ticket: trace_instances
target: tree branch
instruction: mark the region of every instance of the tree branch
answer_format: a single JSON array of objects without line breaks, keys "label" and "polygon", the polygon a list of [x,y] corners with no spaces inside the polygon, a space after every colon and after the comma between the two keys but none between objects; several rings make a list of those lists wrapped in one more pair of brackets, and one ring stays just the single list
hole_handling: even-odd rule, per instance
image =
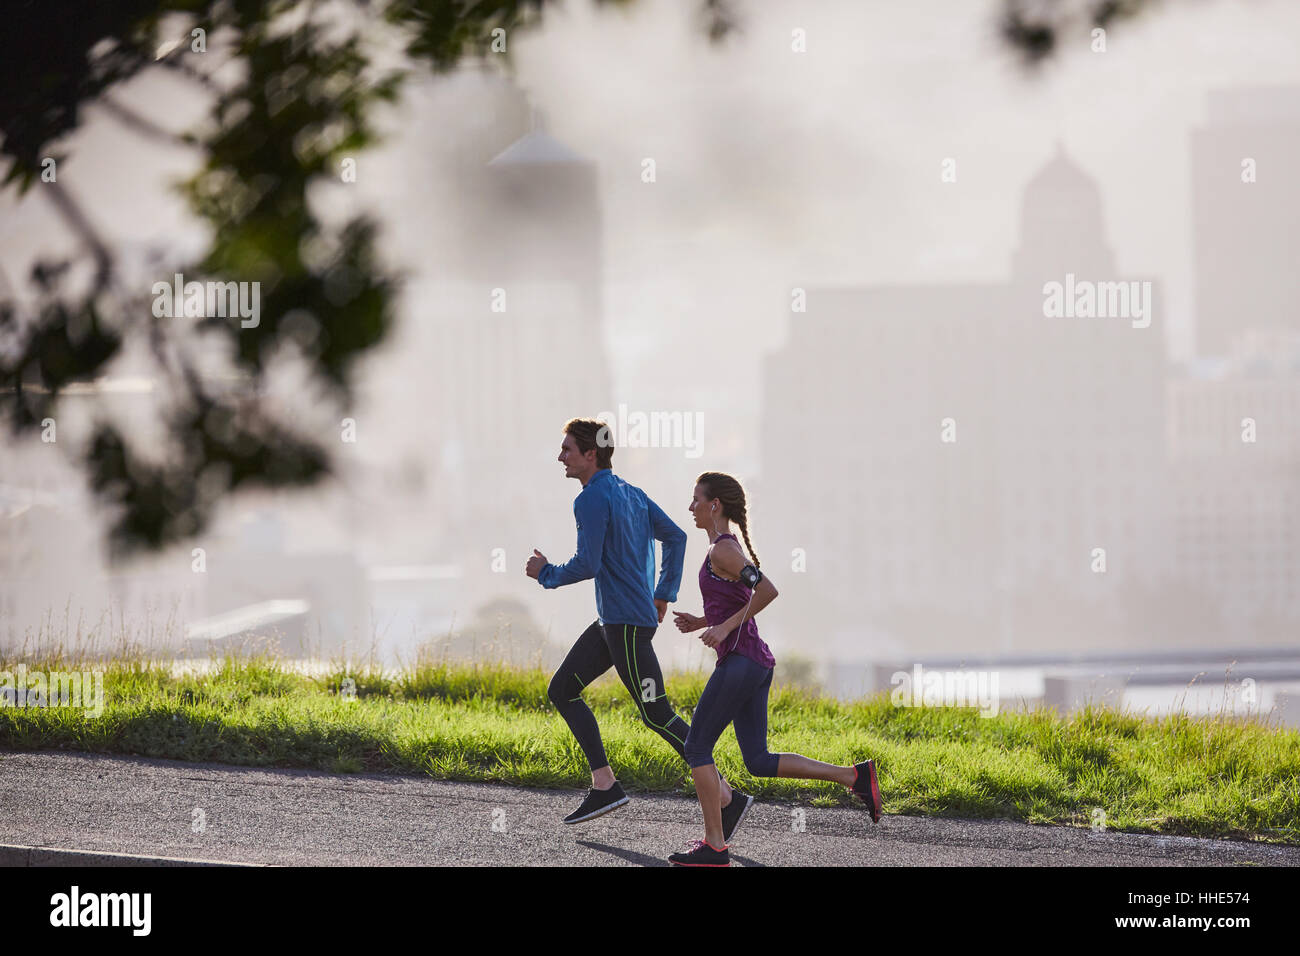
[{"label": "tree branch", "polygon": [[149,119],[124,106],[105,94],[96,102],[109,113],[128,127],[150,138],[163,141],[173,145],[199,149],[199,145],[165,129]]},{"label": "tree branch", "polygon": [[44,184],[56,208],[65,221],[89,248],[96,261],[97,268],[95,283],[97,292],[101,292],[112,286],[114,261],[111,251],[81,208],[66,189],[55,180]]},{"label": "tree branch", "polygon": [[224,92],[219,85],[206,74],[180,59],[187,51],[185,47],[181,46],[155,62],[160,65],[177,72],[201,85],[210,92],[220,94]]}]

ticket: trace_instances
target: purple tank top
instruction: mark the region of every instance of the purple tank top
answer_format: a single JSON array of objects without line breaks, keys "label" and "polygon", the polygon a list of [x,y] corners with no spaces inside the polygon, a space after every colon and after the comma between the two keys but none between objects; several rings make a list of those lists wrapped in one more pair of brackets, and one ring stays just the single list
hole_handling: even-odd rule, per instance
[{"label": "purple tank top", "polygon": [[[704,616],[710,626],[721,624],[747,604],[752,590],[739,581],[729,581],[711,572],[707,555],[699,573],[699,581],[704,607]],[[729,653],[736,653],[755,661],[765,667],[774,667],[775,660],[770,650],[759,635],[755,619],[751,615],[737,631],[733,631],[716,649],[719,662]],[[718,537],[736,540],[733,534],[728,533]]]}]

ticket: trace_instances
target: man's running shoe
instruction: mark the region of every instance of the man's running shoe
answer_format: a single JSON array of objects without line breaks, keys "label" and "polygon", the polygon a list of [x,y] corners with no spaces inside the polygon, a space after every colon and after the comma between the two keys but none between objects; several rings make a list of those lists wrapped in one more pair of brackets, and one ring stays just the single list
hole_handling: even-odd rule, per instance
[{"label": "man's running shoe", "polygon": [[609,790],[590,789],[588,794],[578,809],[564,818],[563,822],[567,824],[575,824],[589,820],[611,811],[629,802],[629,798],[624,792],[617,780]]},{"label": "man's running shoe", "polygon": [[882,804],[874,761],[870,759],[854,765],[857,776],[851,788],[852,792],[859,796],[868,806],[873,822],[878,823],[881,817]]},{"label": "man's running shoe", "polygon": [[724,839],[724,843],[729,843],[734,832],[744,818],[754,801],[753,796],[745,794],[733,787],[731,802],[721,810]]},{"label": "man's running shoe", "polygon": [[730,865],[728,851],[725,844],[719,851],[704,841],[692,841],[690,850],[685,853],[675,853],[669,856],[669,861],[677,866],[700,867],[726,867]]}]

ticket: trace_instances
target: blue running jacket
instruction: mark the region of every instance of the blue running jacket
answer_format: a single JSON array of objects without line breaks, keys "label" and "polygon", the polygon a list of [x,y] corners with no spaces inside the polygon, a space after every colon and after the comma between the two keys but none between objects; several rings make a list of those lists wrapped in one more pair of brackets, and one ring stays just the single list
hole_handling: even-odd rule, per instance
[{"label": "blue running jacket", "polygon": [[[564,565],[545,564],[537,579],[544,588],[552,589],[594,577],[597,612],[601,623],[657,627],[660,621],[653,600],[676,601],[681,578],[687,535],[640,489],[627,483],[607,468],[598,469],[573,502],[578,534],[576,554]],[[664,544],[658,587],[654,587],[654,543],[656,539]]]}]

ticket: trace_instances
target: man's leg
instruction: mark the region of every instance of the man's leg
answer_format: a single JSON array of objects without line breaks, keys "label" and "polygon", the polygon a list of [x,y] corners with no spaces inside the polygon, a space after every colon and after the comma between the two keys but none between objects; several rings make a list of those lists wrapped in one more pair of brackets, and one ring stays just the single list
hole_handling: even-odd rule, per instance
[{"label": "man's leg", "polygon": [[591,769],[594,789],[608,790],[614,783],[614,775],[608,764],[597,722],[591,710],[581,697],[582,690],[611,667],[612,662],[601,626],[598,621],[587,628],[575,643],[552,679],[548,688],[548,696],[568,725],[582,749]]},{"label": "man's leg", "polygon": [[[671,706],[662,676],[661,669],[651,642],[657,628],[631,625],[605,625],[605,632],[609,653],[615,668],[636,703],[643,722],[662,737],[686,760],[685,742],[691,727]],[[723,807],[730,803],[731,787],[719,773]]]}]

